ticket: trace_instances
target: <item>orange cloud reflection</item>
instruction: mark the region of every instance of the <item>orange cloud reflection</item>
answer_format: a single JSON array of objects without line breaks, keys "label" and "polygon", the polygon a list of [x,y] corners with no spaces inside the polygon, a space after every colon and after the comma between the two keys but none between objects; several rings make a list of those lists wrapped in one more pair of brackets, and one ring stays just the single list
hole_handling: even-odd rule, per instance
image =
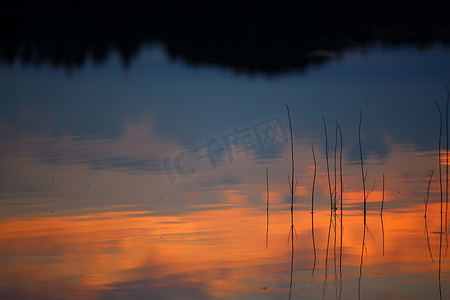
[{"label": "orange cloud reflection", "polygon": [[[290,249],[288,245],[289,217],[288,210],[270,212],[269,249],[265,250],[266,211],[236,207],[200,211],[178,216],[159,216],[147,211],[119,212],[107,212],[78,216],[37,215],[19,218],[3,219],[0,225],[2,229],[0,236],[2,264],[1,273],[3,288],[22,282],[35,293],[58,296],[37,288],[37,282],[54,283],[64,287],[76,290],[88,299],[95,299],[106,291],[119,288],[121,283],[138,282],[142,280],[157,282],[155,289],[170,289],[170,284],[201,285],[201,291],[210,297],[231,296],[244,292],[258,292],[262,287],[273,286],[288,282]],[[437,267],[431,261],[424,231],[423,206],[400,212],[384,213],[385,255],[382,255],[382,232],[379,214],[368,214],[367,224],[371,234],[366,234],[365,275],[435,272]],[[346,276],[356,276],[360,260],[363,224],[362,213],[355,211],[346,211],[343,218],[343,267],[351,271]],[[295,211],[295,225],[298,238],[295,242],[295,270],[302,278],[311,272],[313,257],[311,234],[311,214],[307,211]],[[327,210],[315,212],[314,221],[317,252],[317,269],[323,272],[330,215]],[[433,216],[439,215],[439,204],[430,204],[428,224],[430,239],[430,247],[436,260],[439,247],[439,235],[433,232],[439,231],[439,220]],[[334,223],[332,226],[328,256],[332,256],[334,252]],[[230,199],[240,203],[242,197],[228,190]],[[443,258],[443,270],[449,270],[450,262],[448,258]],[[339,254],[340,235],[337,229],[337,250]],[[328,267],[332,268],[331,258]]]}]

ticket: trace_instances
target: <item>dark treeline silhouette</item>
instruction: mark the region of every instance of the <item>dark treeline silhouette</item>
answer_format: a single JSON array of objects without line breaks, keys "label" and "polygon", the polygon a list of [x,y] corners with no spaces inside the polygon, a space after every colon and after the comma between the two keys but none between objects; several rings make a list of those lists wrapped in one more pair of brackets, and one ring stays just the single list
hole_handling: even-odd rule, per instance
[{"label": "dark treeline silhouette", "polygon": [[0,61],[11,63],[17,60],[38,65],[44,63],[70,68],[82,65],[89,56],[97,63],[103,62],[111,50],[115,50],[121,54],[124,64],[128,64],[143,43],[163,42],[170,57],[181,59],[190,64],[213,64],[245,72],[261,72],[269,74],[295,70],[300,72],[312,64],[320,64],[350,48],[366,46],[378,41],[393,46],[409,45],[424,47],[437,42],[447,44],[450,39],[450,2],[445,0],[413,1],[394,1],[390,0],[372,1],[347,0],[301,1],[268,1],[248,2],[233,0],[197,1],[148,1],[144,4],[134,0],[90,1],[86,0],[68,1],[48,0],[44,1],[16,0],[0,4]]}]

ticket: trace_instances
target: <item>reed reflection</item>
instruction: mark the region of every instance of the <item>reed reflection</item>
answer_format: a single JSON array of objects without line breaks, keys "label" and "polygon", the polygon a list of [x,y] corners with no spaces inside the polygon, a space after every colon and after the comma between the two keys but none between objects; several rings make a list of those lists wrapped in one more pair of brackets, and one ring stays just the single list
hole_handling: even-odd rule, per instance
[{"label": "reed reflection", "polygon": [[312,276],[314,279],[314,272],[316,267],[316,263],[317,257],[315,241],[314,230],[314,204],[315,186],[317,171],[317,165],[314,148],[314,144],[312,143],[311,142],[311,147],[314,164],[314,171],[312,184],[311,197],[311,230],[312,242],[314,257],[312,272]]},{"label": "reed reflection", "polygon": [[434,260],[431,249],[430,244],[428,227],[427,216],[428,204],[429,200],[430,188],[432,180],[433,174],[434,174],[434,170],[432,170],[429,181],[428,181],[426,197],[424,202],[425,206],[424,220],[426,237],[427,239],[427,245],[429,252],[432,263]]}]

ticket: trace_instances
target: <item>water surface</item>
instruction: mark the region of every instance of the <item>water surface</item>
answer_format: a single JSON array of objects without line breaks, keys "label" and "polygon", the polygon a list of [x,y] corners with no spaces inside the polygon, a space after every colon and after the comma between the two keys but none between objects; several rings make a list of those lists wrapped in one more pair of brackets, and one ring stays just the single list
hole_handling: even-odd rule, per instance
[{"label": "water surface", "polygon": [[[0,68],[0,192],[1,296],[6,299],[123,299],[281,299],[289,297],[292,256],[292,298],[317,299],[444,299],[450,296],[450,265],[446,225],[445,180],[446,165],[444,121],[441,164],[444,188],[442,214],[439,175],[439,113],[433,101],[437,102],[445,114],[446,86],[450,77],[450,51],[437,45],[422,51],[410,48],[393,49],[377,46],[347,53],[324,66],[311,68],[305,73],[287,73],[275,76],[241,74],[211,66],[193,67],[167,57],[163,45],[142,49],[128,69],[124,70],[118,57],[112,53],[104,65],[89,63],[71,73],[44,65],[38,68],[16,64]],[[290,195],[288,175],[291,169],[288,119],[285,104],[289,105],[293,125],[295,174],[294,241],[290,240]],[[358,134],[360,111],[362,115],[361,139],[366,177],[367,212],[365,224]],[[313,215],[311,205],[314,163],[310,144],[314,144],[317,167]],[[323,116],[327,124],[330,187],[328,181]],[[330,188],[339,198],[336,214],[330,212]],[[433,170],[426,219],[424,201],[430,176]],[[342,162],[339,139],[336,145],[336,120],[342,129]],[[269,174],[269,213],[267,218],[266,170]],[[340,165],[342,169],[343,190],[340,186]],[[382,217],[380,213],[383,196],[384,202]]]}]

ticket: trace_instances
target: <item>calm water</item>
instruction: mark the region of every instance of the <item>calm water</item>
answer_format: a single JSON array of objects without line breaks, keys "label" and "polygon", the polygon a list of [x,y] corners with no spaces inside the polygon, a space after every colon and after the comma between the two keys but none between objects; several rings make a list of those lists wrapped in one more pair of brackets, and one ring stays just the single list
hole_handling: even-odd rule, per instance
[{"label": "calm water", "polygon": [[[105,65],[88,64],[70,73],[45,66],[38,68],[17,64],[0,68],[0,261],[0,296],[7,299],[289,299],[292,261],[292,299],[445,299],[450,297],[450,255],[448,245],[444,180],[444,202],[441,215],[438,146],[440,119],[435,100],[445,114],[446,85],[450,83],[450,50],[437,46],[425,50],[372,48],[347,54],[301,74],[293,73],[270,77],[241,74],[213,67],[192,67],[167,58],[162,46],[144,48],[128,69],[123,69],[119,59],[113,53]],[[294,240],[290,240],[291,221],[289,180],[290,162],[289,126],[285,104],[289,105],[293,123],[295,172]],[[360,110],[362,114],[361,138],[366,174],[367,213],[364,225],[363,193],[358,136]],[[330,180],[328,184],[323,116],[327,123]],[[314,172],[313,143],[317,162],[313,216],[310,212]],[[330,214],[330,189],[339,198],[337,214]],[[430,176],[433,171],[426,217],[424,201]],[[342,161],[339,137],[336,145],[336,120],[342,130]],[[269,210],[267,214],[266,168],[269,175]],[[445,181],[446,159],[444,150],[440,161]],[[384,212],[380,218],[381,202],[384,196]],[[343,190],[340,185],[340,165],[342,169]]]}]

